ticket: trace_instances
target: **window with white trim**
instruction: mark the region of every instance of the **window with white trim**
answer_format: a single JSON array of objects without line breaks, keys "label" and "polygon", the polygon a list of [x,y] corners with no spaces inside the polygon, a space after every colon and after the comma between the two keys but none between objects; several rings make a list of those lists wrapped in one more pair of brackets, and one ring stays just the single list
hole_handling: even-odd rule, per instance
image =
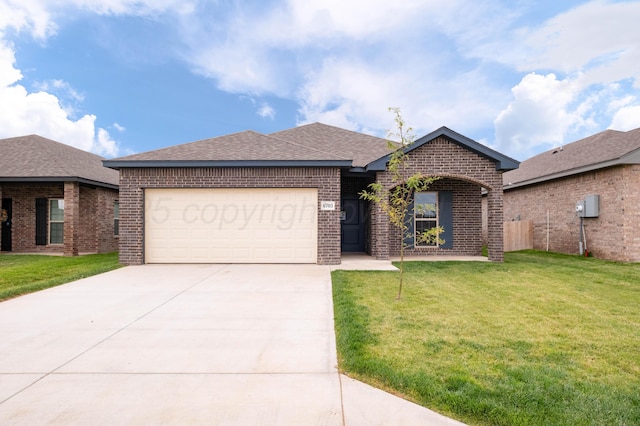
[{"label": "window with white trim", "polygon": [[438,192],[416,192],[414,200],[414,229],[415,247],[437,247],[437,242],[428,243],[420,240],[420,234],[433,228],[438,227]]},{"label": "window with white trim", "polygon": [[64,199],[49,199],[49,244],[64,244]]},{"label": "window with white trim", "polygon": [[117,199],[114,204],[114,234],[115,236],[119,236],[119,202]]}]

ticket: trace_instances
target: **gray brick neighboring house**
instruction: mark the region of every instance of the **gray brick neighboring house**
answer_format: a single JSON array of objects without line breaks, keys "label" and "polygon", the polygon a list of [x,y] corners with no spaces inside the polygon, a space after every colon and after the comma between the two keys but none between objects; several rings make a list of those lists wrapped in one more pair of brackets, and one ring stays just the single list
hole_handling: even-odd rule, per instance
[{"label": "gray brick neighboring house", "polygon": [[[392,184],[386,167],[389,153],[386,140],[318,123],[314,123],[266,135],[248,131],[104,161],[105,166],[120,170],[120,261],[125,264],[160,263],[301,263],[340,264],[342,252],[365,252],[385,260],[399,251],[399,240],[379,207],[360,200],[357,194],[375,180],[388,187]],[[518,167],[516,161],[444,127],[419,139],[406,149],[409,155],[408,171],[442,177],[427,194],[419,196],[435,207],[429,215],[408,218],[420,227],[444,226],[446,243],[440,246],[414,247],[413,237],[408,239],[411,255],[480,255],[482,248],[481,194],[484,187],[489,193],[489,258],[497,262],[503,259],[502,172]]]},{"label": "gray brick neighboring house", "polygon": [[0,139],[0,196],[2,200],[0,241],[2,252],[27,253],[57,253],[72,256],[81,253],[94,253],[118,251],[118,223],[117,212],[119,177],[117,172],[102,165],[102,157],[35,135]]},{"label": "gray brick neighboring house", "polygon": [[[534,225],[534,248],[559,252],[571,254],[579,254],[581,237],[586,239],[586,250],[598,258],[620,261],[640,262],[640,128],[625,132],[608,130],[558,148],[547,151],[522,162],[519,168],[504,174],[505,220],[531,220]],[[589,212],[581,219],[576,209],[576,204],[589,200],[597,211]],[[584,226],[584,234],[580,227],[581,220]]]}]

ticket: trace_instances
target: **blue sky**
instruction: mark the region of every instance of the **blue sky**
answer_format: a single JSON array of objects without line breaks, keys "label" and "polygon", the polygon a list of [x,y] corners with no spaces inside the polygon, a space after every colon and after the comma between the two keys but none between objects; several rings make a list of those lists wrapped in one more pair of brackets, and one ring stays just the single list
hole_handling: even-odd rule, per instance
[{"label": "blue sky", "polygon": [[0,138],[36,133],[110,158],[250,129],[264,134],[316,121],[383,137],[394,124],[388,107],[399,107],[418,137],[444,125],[519,160],[609,128],[626,131],[640,126],[640,1],[432,0],[290,0],[286,1],[180,0],[0,0]]}]

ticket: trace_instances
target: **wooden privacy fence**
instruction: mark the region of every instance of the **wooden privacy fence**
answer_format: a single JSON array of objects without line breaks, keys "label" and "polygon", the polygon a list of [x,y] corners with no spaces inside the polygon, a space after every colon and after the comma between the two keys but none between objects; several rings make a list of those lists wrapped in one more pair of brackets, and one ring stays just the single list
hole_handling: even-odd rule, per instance
[{"label": "wooden privacy fence", "polygon": [[529,249],[533,249],[533,222],[530,220],[525,220],[523,221],[518,221],[504,222],[504,250],[505,252]]}]

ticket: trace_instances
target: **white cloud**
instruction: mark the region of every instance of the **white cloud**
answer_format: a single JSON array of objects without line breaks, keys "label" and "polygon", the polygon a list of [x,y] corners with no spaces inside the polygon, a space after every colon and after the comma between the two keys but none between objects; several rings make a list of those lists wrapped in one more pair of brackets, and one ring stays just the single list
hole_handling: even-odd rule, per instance
[{"label": "white cloud", "polygon": [[[440,15],[451,8],[439,1],[431,0],[407,0],[400,2],[390,2],[386,0],[288,0],[286,9],[275,15],[273,20],[267,24],[271,34],[278,34],[288,39],[290,43],[301,42],[305,44],[316,43],[320,40],[334,39],[337,44],[344,37],[357,40],[379,40],[388,38],[393,32],[397,34],[409,32],[412,24],[417,24],[430,16]],[[292,31],[282,32],[277,29],[283,26],[289,27]]]},{"label": "white cloud", "polygon": [[121,132],[121,133],[126,131],[126,128],[118,123],[116,122],[114,122],[112,126],[119,132]]},{"label": "white cloud", "polygon": [[522,52],[528,56],[519,65],[519,69],[557,69],[569,72],[580,70],[585,73],[586,84],[611,82],[631,76],[636,79],[640,77],[640,69],[636,66],[640,61],[640,32],[637,25],[640,20],[640,2],[613,2],[600,0],[588,2],[549,20],[544,25],[530,33],[524,40],[524,46],[530,46]]},{"label": "white cloud", "polygon": [[15,59],[15,55],[11,46],[5,43],[0,38],[0,88],[9,86],[23,78],[22,73],[14,67]]},{"label": "white cloud", "polygon": [[100,155],[108,157],[115,157],[119,151],[118,146],[116,141],[112,139],[110,135],[105,129],[99,128],[97,131],[97,136],[93,147],[93,151]]},{"label": "white cloud", "polygon": [[7,29],[12,29],[16,31],[27,31],[34,37],[41,40],[54,33],[57,29],[57,25],[52,21],[50,13],[47,10],[45,2],[34,0],[4,0],[0,2],[0,38]]},{"label": "white cloud", "polygon": [[[504,98],[476,70],[443,79],[438,66],[434,66],[430,58],[417,55],[409,55],[399,49],[392,52],[382,53],[375,59],[335,58],[325,61],[315,72],[308,75],[306,81],[296,96],[300,105],[300,123],[319,121],[358,131],[375,130],[377,135],[385,136],[387,130],[393,127],[393,117],[388,111],[388,107],[400,107],[405,119],[416,129],[416,133],[426,133],[444,125],[463,133],[490,123],[499,111],[494,105],[498,105],[497,99]],[[396,55],[407,58],[402,66],[385,66],[400,60]]]},{"label": "white cloud", "polygon": [[[194,9],[193,2],[181,0],[71,0],[63,4],[52,0],[0,0],[0,137],[10,137],[28,134],[36,134],[89,151],[106,156],[117,156],[119,151],[118,143],[103,129],[95,126],[96,116],[92,114],[86,114],[75,120],[77,107],[84,99],[84,95],[75,90],[68,82],[56,79],[36,83],[36,92],[30,92],[23,86],[17,83],[22,79],[22,74],[15,64],[15,54],[12,45],[5,40],[8,30],[17,33],[25,32],[38,40],[43,41],[57,32],[58,26],[55,20],[73,8],[106,15],[126,14],[149,15],[175,11],[178,15],[191,13]],[[125,130],[116,126],[119,131]]]},{"label": "white cloud", "polygon": [[[15,56],[12,48],[0,40],[0,138],[12,137],[30,134],[36,134],[89,151],[104,155],[115,156],[118,152],[117,143],[110,138],[106,130],[95,127],[95,115],[87,114],[76,120],[71,119],[68,112],[61,104],[59,99],[52,94],[42,91],[30,92],[23,86],[17,83],[23,78],[21,72],[15,68]],[[58,81],[57,85],[64,90],[68,90],[67,84]]]},{"label": "white cloud", "polygon": [[[559,73],[568,75],[579,72],[583,73],[585,86],[598,83],[603,84],[630,77],[637,79],[640,77],[640,69],[633,65],[640,62],[640,31],[637,24],[640,19],[640,1],[591,0],[553,16],[538,24],[530,20],[518,21],[518,10],[528,19],[526,6],[537,15],[542,15],[544,6],[533,2],[528,7],[525,1],[520,6],[510,5],[512,21],[496,26],[481,26],[492,36],[476,37],[460,36],[458,40],[466,54],[484,60],[496,61],[523,72],[546,70],[554,70]],[[565,8],[571,7],[568,1]],[[466,28],[463,24],[457,28]]]},{"label": "white cloud", "polygon": [[262,103],[257,112],[258,115],[263,118],[268,118],[272,120],[274,119],[276,115],[276,111],[273,107],[266,103]]},{"label": "white cloud", "polygon": [[524,77],[520,83],[512,89],[514,100],[502,111],[498,115],[495,121],[496,135],[496,143],[501,151],[512,155],[516,154],[524,160],[523,154],[530,155],[536,148],[540,150],[549,148],[553,145],[561,144],[569,131],[577,127],[586,125],[581,109],[588,109],[588,100],[577,107],[573,105],[581,89],[578,79],[558,80],[554,74],[542,75],[531,73]]},{"label": "white cloud", "polygon": [[80,102],[84,101],[85,96],[74,89],[69,83],[62,80],[57,79],[53,80],[35,83],[35,88],[40,91],[55,92],[59,92],[63,94],[69,98],[75,101]]},{"label": "white cloud", "polygon": [[[321,121],[347,128],[381,134],[393,125],[387,106],[399,106],[418,134],[445,125],[473,137],[476,131],[495,125],[496,140],[486,142],[519,158],[554,144],[564,143],[576,133],[632,122],[635,98],[628,88],[640,88],[640,30],[640,2],[588,1],[567,11],[570,3],[554,2],[552,7],[543,7],[534,2],[517,2],[461,0],[409,0],[397,3],[386,0],[287,0],[276,2],[205,2],[197,0],[69,0],[62,5],[54,0],[0,0],[0,41],[5,31],[23,31],[42,41],[57,31],[57,25],[78,10],[105,15],[133,15],[161,21],[184,48],[179,57],[201,75],[215,79],[219,89],[259,99],[265,93],[295,100],[299,105],[299,122]],[[0,55],[0,87],[14,87],[26,100],[30,95],[47,105],[52,118],[78,124],[92,122],[92,149],[107,152],[115,145],[95,127],[95,117],[89,114],[74,121],[75,107],[82,95],[69,86],[40,86],[41,93],[30,93],[16,83],[22,76],[14,66],[12,47],[8,46]],[[257,100],[256,114],[274,120],[276,110]],[[625,89],[614,88],[624,80]],[[64,120],[55,114],[66,112]]]},{"label": "white cloud", "polygon": [[77,91],[67,82],[58,79],[47,81],[34,83],[34,88],[39,92],[45,92],[54,95],[58,100],[62,109],[65,111],[70,118],[75,118],[79,113],[79,107],[86,97]]},{"label": "white cloud", "polygon": [[[632,95],[627,95],[620,98],[615,99],[609,103],[608,108],[607,106],[607,111],[611,112],[615,112],[624,107],[628,106],[633,103],[636,99],[636,97]],[[618,90],[620,85],[616,84],[612,84],[611,87],[612,90]]]},{"label": "white cloud", "polygon": [[180,14],[186,14],[194,12],[194,2],[186,0],[72,0],[68,2],[77,7],[101,14],[111,14],[122,15],[126,14],[137,15],[151,15],[171,11]]},{"label": "white cloud", "polygon": [[640,127],[640,105],[633,106],[626,106],[619,109],[614,116],[611,124],[608,128],[621,131],[626,131],[635,129]]},{"label": "white cloud", "polygon": [[432,28],[442,26],[462,2],[451,2],[443,6],[442,2],[417,0],[393,3],[385,0],[329,1],[290,0],[284,4],[262,10],[241,9],[213,26],[205,26],[198,19],[186,21],[183,30],[191,50],[186,54],[198,73],[217,80],[218,87],[226,91],[249,94],[256,96],[268,93],[296,100],[299,104],[299,122],[321,121],[357,130],[376,129],[381,135],[392,122],[386,108],[395,105],[401,107],[409,120],[418,128],[430,131],[445,124],[463,132],[491,122],[500,109],[494,102],[497,98],[507,101],[483,75],[468,65],[461,71],[453,74],[452,54],[436,50],[428,43],[429,36],[440,37]]}]

